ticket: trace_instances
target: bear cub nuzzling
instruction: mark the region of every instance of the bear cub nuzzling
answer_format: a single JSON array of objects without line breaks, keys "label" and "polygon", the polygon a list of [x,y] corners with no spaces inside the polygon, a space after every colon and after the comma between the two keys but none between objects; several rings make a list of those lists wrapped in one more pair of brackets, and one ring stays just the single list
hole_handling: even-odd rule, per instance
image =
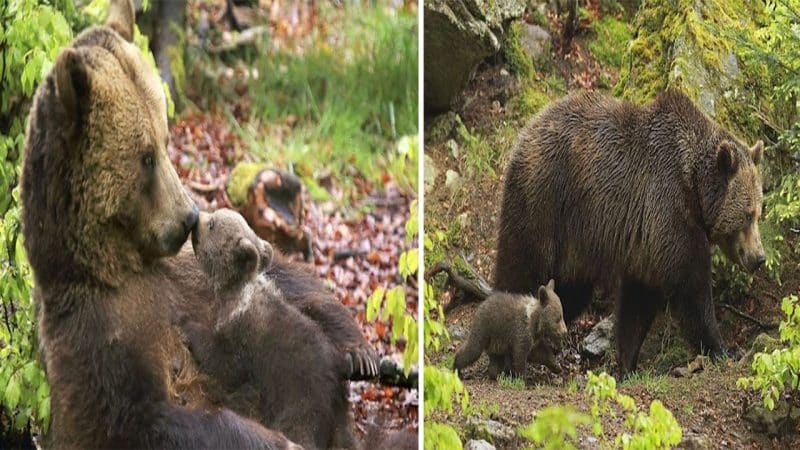
[{"label": "bear cub nuzzling", "polygon": [[200,265],[210,279],[214,293],[216,323],[210,326],[184,320],[180,325],[185,334],[190,351],[201,367],[222,381],[231,395],[256,396],[257,400],[253,413],[259,420],[307,448],[354,448],[349,411],[345,361],[338,357],[338,351],[325,335],[319,325],[286,302],[280,289],[264,272],[274,258],[271,245],[257,237],[240,214],[230,210],[219,210],[211,214],[202,213],[192,237],[194,251]]},{"label": "bear cub nuzzling", "polygon": [[567,332],[560,299],[554,290],[555,281],[551,279],[546,286],[539,286],[536,299],[532,296],[496,292],[484,300],[478,308],[473,318],[469,335],[466,341],[456,353],[454,364],[454,368],[460,371],[477,360],[484,351],[488,354],[490,362],[488,373],[489,377],[495,379],[500,372],[516,376],[524,376],[528,359],[539,362],[554,371],[559,371],[555,358],[554,352]]}]

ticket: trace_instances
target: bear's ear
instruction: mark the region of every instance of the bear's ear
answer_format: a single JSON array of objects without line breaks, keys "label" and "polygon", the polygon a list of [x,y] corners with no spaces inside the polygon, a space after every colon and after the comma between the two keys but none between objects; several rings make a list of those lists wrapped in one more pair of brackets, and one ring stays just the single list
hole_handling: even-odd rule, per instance
[{"label": "bear's ear", "polygon": [[547,292],[547,288],[544,286],[540,286],[537,293],[537,297],[541,306],[546,306],[549,300],[549,297]]},{"label": "bear's ear", "polygon": [[272,261],[274,255],[274,251],[270,243],[262,239],[259,239],[261,249],[260,254],[260,261],[259,266],[261,270],[268,268]]},{"label": "bear's ear", "polygon": [[134,6],[132,0],[111,0],[107,19],[105,24],[120,34],[127,42],[133,42],[134,32],[135,15]]},{"label": "bear's ear", "polygon": [[735,144],[727,140],[723,140],[717,147],[717,166],[721,173],[728,175],[735,173],[738,167],[738,161]]},{"label": "bear's ear", "polygon": [[59,55],[56,61],[54,68],[57,95],[69,118],[73,118],[80,115],[80,107],[81,103],[89,93],[88,73],[77,50],[73,48],[65,48]]},{"label": "bear's ear", "polygon": [[764,145],[762,140],[758,140],[750,150],[750,154],[753,161],[755,165],[759,164],[763,154]]},{"label": "bear's ear", "polygon": [[235,263],[242,274],[250,274],[256,270],[258,262],[258,251],[254,243],[250,240],[242,236],[238,241],[235,250]]},{"label": "bear's ear", "polygon": [[548,290],[554,291],[555,287],[555,284],[554,279],[550,279],[546,286]]}]

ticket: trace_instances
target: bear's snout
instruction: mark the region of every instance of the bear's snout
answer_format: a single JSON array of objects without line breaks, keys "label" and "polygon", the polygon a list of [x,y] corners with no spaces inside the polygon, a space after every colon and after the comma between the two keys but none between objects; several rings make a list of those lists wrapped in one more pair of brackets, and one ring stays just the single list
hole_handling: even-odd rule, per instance
[{"label": "bear's snout", "polygon": [[196,205],[193,204],[190,213],[185,217],[183,222],[184,230],[187,234],[193,230],[196,226],[198,222],[199,216],[199,210]]}]

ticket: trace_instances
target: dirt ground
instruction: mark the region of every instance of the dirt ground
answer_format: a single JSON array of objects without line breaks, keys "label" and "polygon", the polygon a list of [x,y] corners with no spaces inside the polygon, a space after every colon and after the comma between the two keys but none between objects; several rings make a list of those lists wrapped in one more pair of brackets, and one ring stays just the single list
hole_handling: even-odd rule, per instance
[{"label": "dirt ground", "polygon": [[[517,130],[527,120],[515,113],[512,100],[519,91],[519,84],[502,69],[502,61],[487,61],[480,66],[455,109],[471,136],[480,136],[480,145],[468,144],[456,129],[435,142],[426,141],[425,154],[439,175],[425,193],[425,233],[434,239],[436,248],[425,258],[428,266],[443,258],[455,263],[462,257],[487,280],[491,280],[495,256],[496,231],[503,180],[503,171]],[[704,437],[712,448],[760,449],[775,448],[800,448],[800,428],[774,438],[755,430],[742,417],[747,404],[760,401],[757,397],[736,387],[736,380],[748,372],[748,365],[728,359],[718,362],[689,377],[680,378],[669,375],[675,367],[686,365],[695,358],[684,342],[676,323],[666,310],[655,322],[642,349],[637,376],[617,384],[620,392],[632,396],[640,408],[646,409],[652,400],[661,400],[681,425],[684,435]],[[485,356],[462,374],[472,405],[484,419],[492,419],[516,429],[530,422],[541,408],[556,404],[569,404],[587,413],[588,405],[583,392],[587,370],[616,372],[613,354],[596,361],[583,358],[578,345],[595,324],[613,311],[613,300],[600,297],[585,314],[569,326],[569,341],[558,357],[563,373],[553,374],[542,367],[529,366],[524,389],[502,386],[484,375],[488,362]],[[780,300],[786,295],[800,291],[800,268],[797,255],[790,255],[783,261],[781,286],[762,272],[756,274],[749,293],[731,305],[738,309],[766,324],[780,322]],[[732,312],[718,303],[716,313],[725,342],[746,352],[757,335],[763,331],[759,325]],[[445,316],[453,340],[442,352],[425,355],[428,363],[450,367],[456,348],[466,336],[476,303],[457,306]],[[435,413],[432,419],[454,425],[464,439],[472,438],[464,431],[467,420],[458,409],[452,416]],[[580,438],[580,448],[598,448],[598,441],[587,430]],[[445,304],[451,299],[451,292],[443,291],[440,280],[434,282],[437,298]],[[621,419],[604,426],[611,439],[623,426]],[[563,77],[581,69],[562,65],[556,67]],[[529,443],[519,440],[504,447],[520,448]],[[484,151],[484,155],[465,155],[473,150]],[[426,140],[430,134],[430,125],[426,125]],[[426,124],[437,123],[427,117]],[[448,170],[457,174],[446,176]]]}]

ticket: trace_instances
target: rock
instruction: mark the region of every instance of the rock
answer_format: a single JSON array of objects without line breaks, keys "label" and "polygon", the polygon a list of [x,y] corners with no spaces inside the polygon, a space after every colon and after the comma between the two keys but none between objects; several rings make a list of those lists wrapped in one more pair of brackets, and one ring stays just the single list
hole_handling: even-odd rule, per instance
[{"label": "rock", "polygon": [[438,175],[438,170],[432,158],[426,152],[424,155],[424,188],[426,193],[430,192],[434,185],[436,179]]},{"label": "rock", "polygon": [[550,33],[539,25],[523,23],[522,28],[521,44],[525,52],[533,61],[537,66],[541,66],[545,61],[549,60],[552,41]]},{"label": "rock", "polygon": [[485,440],[468,440],[464,447],[464,450],[494,450],[497,448]]},{"label": "rock", "polygon": [[755,338],[751,347],[746,353],[740,361],[741,364],[750,365],[752,362],[753,358],[756,353],[770,353],[778,349],[783,348],[783,345],[780,340],[772,337],[765,333],[761,333]]},{"label": "rock", "polygon": [[486,57],[500,50],[504,24],[512,19],[521,17],[525,9],[525,0],[429,0],[424,3],[425,22],[424,26],[425,56],[424,60],[425,106],[426,111],[435,113],[449,110],[452,101],[465,85],[477,64]]},{"label": "rock", "polygon": [[681,450],[704,450],[711,449],[712,447],[710,439],[706,436],[692,431],[684,431],[682,439],[677,448]]},{"label": "rock", "polygon": [[687,369],[692,374],[697,373],[703,371],[707,367],[712,365],[711,359],[707,356],[703,355],[698,355],[694,360],[689,363]]},{"label": "rock", "polygon": [[597,323],[583,341],[582,346],[583,352],[592,356],[598,357],[604,354],[610,346],[614,325],[614,316],[612,315]]},{"label": "rock", "polygon": [[776,436],[782,433],[785,429],[790,429],[795,426],[800,418],[800,408],[793,407],[783,400],[779,400],[775,405],[775,409],[771,410],[764,407],[762,403],[754,403],[749,405],[745,410],[744,419],[751,424],[754,430],[760,432],[764,432],[771,436]]},{"label": "rock", "polygon": [[677,378],[687,378],[691,376],[691,373],[687,367],[680,366],[674,368],[670,371],[670,375]]},{"label": "rock", "polygon": [[461,186],[461,178],[459,174],[455,171],[448,169],[445,175],[445,187],[450,190],[451,194],[455,194]]},{"label": "rock", "polygon": [[447,140],[452,137],[453,133],[456,129],[460,122],[458,115],[454,112],[451,111],[444,114],[439,115],[430,120],[426,126],[424,139],[429,144],[438,144]]},{"label": "rock", "polygon": [[508,446],[515,438],[515,432],[512,428],[494,420],[483,420],[475,416],[468,418],[466,425],[467,435],[474,439],[481,440],[485,440],[495,445],[502,447]]},{"label": "rock", "polygon": [[500,75],[504,77],[506,77],[510,75],[510,72],[504,68],[500,70]]},{"label": "rock", "polygon": [[459,146],[457,142],[453,139],[449,139],[446,143],[445,145],[448,149],[449,150],[451,155],[454,159],[458,159],[459,155]]}]

